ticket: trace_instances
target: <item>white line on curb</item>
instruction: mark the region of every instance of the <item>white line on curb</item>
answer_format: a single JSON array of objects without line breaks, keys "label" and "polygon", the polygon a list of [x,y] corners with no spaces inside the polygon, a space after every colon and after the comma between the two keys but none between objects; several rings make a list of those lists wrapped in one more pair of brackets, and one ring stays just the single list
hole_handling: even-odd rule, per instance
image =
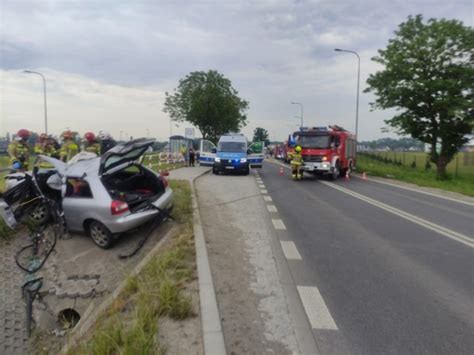
[{"label": "white line on curb", "polygon": [[297,286],[298,292],[311,325],[313,329],[339,330],[333,319],[317,287]]},{"label": "white line on curb", "polygon": [[273,223],[275,229],[278,230],[286,230],[286,227],[281,219],[272,219],[272,223]]},{"label": "white line on curb", "polygon": [[259,188],[264,189],[265,189],[265,185],[263,184],[259,184]]},{"label": "white line on curb", "polygon": [[267,210],[272,213],[274,213],[278,212],[276,206],[272,205],[267,205]]},{"label": "white line on curb", "polygon": [[282,248],[284,254],[287,260],[302,260],[302,258],[298,251],[294,242],[292,241],[280,241]]},{"label": "white line on curb", "polygon": [[263,196],[264,200],[264,201],[268,202],[272,202],[272,197],[270,196]]},{"label": "white line on curb", "polygon": [[261,189],[260,191],[262,194],[266,194],[269,192],[265,189]]},{"label": "white line on curb", "polygon": [[319,181],[328,186],[366,202],[410,221],[440,234],[444,236],[459,242],[472,248],[474,248],[474,240],[471,238],[462,234],[436,224],[416,216],[403,211],[396,208],[350,190],[339,186],[335,184],[323,181]]}]

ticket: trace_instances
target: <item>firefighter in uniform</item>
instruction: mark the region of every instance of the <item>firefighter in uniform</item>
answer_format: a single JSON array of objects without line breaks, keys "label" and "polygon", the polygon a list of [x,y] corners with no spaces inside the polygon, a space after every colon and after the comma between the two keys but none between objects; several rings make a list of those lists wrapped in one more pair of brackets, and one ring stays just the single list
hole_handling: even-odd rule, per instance
[{"label": "firefighter in uniform", "polygon": [[8,153],[10,157],[10,161],[13,169],[27,171],[29,162],[29,147],[27,142],[31,134],[28,130],[24,129],[20,129],[17,133],[14,142],[10,143],[8,147]]},{"label": "firefighter in uniform", "polygon": [[86,132],[84,135],[84,139],[87,141],[84,144],[84,151],[94,153],[98,156],[100,156],[101,152],[101,144],[97,141],[94,133],[90,132]]},{"label": "firefighter in uniform", "polygon": [[[35,154],[48,156],[49,157],[53,157],[57,155],[57,151],[54,145],[54,141],[45,134],[44,133],[39,136],[39,142],[35,144],[34,150]],[[50,169],[54,168],[52,165],[44,161],[40,161],[40,168],[46,169]]]},{"label": "firefighter in uniform", "polygon": [[75,141],[73,140],[73,136],[72,131],[68,130],[62,133],[63,140],[63,143],[60,150],[60,160],[64,162],[67,162],[79,152],[79,148]]},{"label": "firefighter in uniform", "polygon": [[294,153],[291,154],[291,163],[290,161],[292,172],[292,178],[295,179],[300,180],[302,177],[302,173],[300,169],[303,162],[302,153],[301,155],[302,148],[298,144],[295,148]]}]

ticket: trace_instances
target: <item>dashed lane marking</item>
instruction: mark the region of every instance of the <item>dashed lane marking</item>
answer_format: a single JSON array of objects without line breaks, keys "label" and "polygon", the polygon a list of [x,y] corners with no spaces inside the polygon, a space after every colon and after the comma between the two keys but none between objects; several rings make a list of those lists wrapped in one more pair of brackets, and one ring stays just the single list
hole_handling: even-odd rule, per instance
[{"label": "dashed lane marking", "polygon": [[264,201],[268,202],[272,202],[272,197],[270,196],[263,196]]},{"label": "dashed lane marking", "polygon": [[312,329],[339,330],[327,307],[317,287],[301,286],[296,286],[301,299],[302,303],[311,325]]},{"label": "dashed lane marking", "polygon": [[260,191],[262,194],[266,194],[269,192],[265,189],[261,189]]},{"label": "dashed lane marking", "polygon": [[283,252],[287,260],[302,260],[302,258],[298,251],[294,242],[292,241],[280,241]]},{"label": "dashed lane marking", "polygon": [[286,227],[281,219],[272,219],[272,223],[273,223],[275,229],[278,230],[286,230]]},{"label": "dashed lane marking", "polygon": [[278,212],[276,206],[274,205],[267,205],[267,210],[272,213],[274,213]]}]

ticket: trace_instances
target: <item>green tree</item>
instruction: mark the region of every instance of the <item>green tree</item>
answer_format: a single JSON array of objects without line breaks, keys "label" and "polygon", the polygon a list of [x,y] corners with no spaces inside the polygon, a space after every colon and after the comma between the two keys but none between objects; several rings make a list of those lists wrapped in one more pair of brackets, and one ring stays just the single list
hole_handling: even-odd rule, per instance
[{"label": "green tree", "polygon": [[386,49],[378,51],[379,55],[371,59],[385,67],[382,70],[370,75],[367,81],[369,86],[364,92],[373,92],[376,97],[375,103],[371,103],[372,109],[380,109],[397,108],[398,114],[384,122],[401,134],[406,134],[431,145],[430,160],[436,164],[438,178],[442,179],[446,178],[446,166],[458,150],[466,141],[465,135],[469,133],[474,119],[473,111],[468,110],[473,107],[474,60],[474,30],[455,20],[439,20],[431,19],[424,23],[421,15],[407,17],[407,21],[400,24],[394,38],[390,40]]},{"label": "green tree", "polygon": [[174,89],[173,95],[166,92],[166,97],[163,111],[169,114],[173,121],[181,122],[185,121],[189,122],[199,129],[204,139],[207,139],[215,142],[222,134],[229,132],[238,132],[246,123],[247,118],[245,112],[248,108],[248,102],[238,97],[238,93],[232,86],[231,81],[213,69],[206,72],[200,71],[196,72],[192,72],[179,82],[178,88]]},{"label": "green tree", "polygon": [[270,143],[268,137],[269,139],[269,135],[267,130],[263,128],[259,127],[258,127],[254,130],[253,141],[253,142],[257,142],[260,141],[265,142],[266,147],[269,143]]}]

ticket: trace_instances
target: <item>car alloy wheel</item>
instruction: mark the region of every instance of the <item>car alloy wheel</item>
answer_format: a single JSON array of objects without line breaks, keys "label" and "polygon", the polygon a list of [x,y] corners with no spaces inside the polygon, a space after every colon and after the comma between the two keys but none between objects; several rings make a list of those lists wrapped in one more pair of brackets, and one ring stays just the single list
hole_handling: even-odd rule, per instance
[{"label": "car alloy wheel", "polygon": [[45,223],[49,215],[47,206],[38,204],[29,215],[30,219],[35,223],[40,224]]},{"label": "car alloy wheel", "polygon": [[89,234],[95,243],[95,244],[104,249],[106,249],[110,248],[113,242],[113,237],[111,232],[102,223],[95,221],[89,225]]}]

